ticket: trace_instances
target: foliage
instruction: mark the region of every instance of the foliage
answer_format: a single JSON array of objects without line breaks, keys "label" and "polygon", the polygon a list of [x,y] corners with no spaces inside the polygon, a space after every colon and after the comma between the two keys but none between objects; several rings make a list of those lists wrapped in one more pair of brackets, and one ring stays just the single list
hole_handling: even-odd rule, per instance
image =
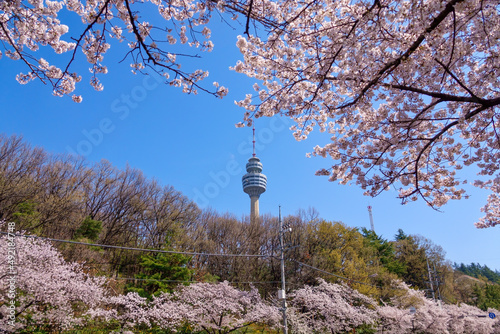
[{"label": "foliage", "polygon": [[[145,297],[160,296],[160,290],[173,291],[174,285],[160,280],[188,280],[217,282],[225,280],[235,282],[235,287],[241,290],[249,289],[247,282],[267,282],[256,286],[262,296],[274,296],[277,292],[275,282],[280,281],[280,264],[274,259],[280,248],[277,217],[264,214],[258,222],[252,222],[246,218],[240,219],[230,214],[220,214],[211,209],[201,210],[191,201],[170,186],[161,186],[156,181],[148,179],[139,171],[129,167],[119,169],[104,161],[93,165],[70,157],[50,155],[40,148],[32,148],[19,137],[0,136],[0,214],[10,219],[20,216],[15,213],[36,214],[38,235],[59,239],[72,239],[77,234],[86,239],[94,237],[97,243],[152,249],[171,249],[201,253],[234,254],[262,254],[264,257],[233,257],[196,255],[187,262],[182,256],[157,254],[141,259],[143,254],[134,250],[100,248],[96,250],[85,245],[57,245],[67,261],[84,263],[86,274],[100,274],[116,278],[109,283],[110,288],[117,297],[126,291],[126,284],[135,278],[139,284],[134,286]],[[330,283],[345,283],[376,300],[388,303],[398,292],[391,287],[391,281],[398,277],[415,287],[428,290],[427,258],[432,271],[439,273],[439,290],[444,300],[451,302],[463,302],[483,307],[496,306],[489,302],[496,298],[495,289],[474,291],[473,280],[465,280],[454,274],[445,259],[443,249],[421,236],[408,235],[400,229],[395,240],[388,241],[368,231],[361,232],[342,223],[325,221],[312,209],[282,218],[292,229],[285,233],[285,244],[290,245],[286,252],[286,272],[288,287],[298,289],[305,285],[314,286],[318,276]],[[32,305],[19,317],[28,323],[28,313],[40,306]],[[86,309],[78,300],[75,306],[80,313]],[[116,304],[117,310],[121,314],[125,300]],[[17,219],[16,230],[25,226]],[[113,321],[127,323],[127,318]],[[96,222],[102,222],[101,233]],[[398,262],[406,271],[398,270]],[[52,307],[47,305],[41,314]],[[144,322],[137,325],[148,327]],[[170,270],[172,275],[164,273]]]},{"label": "foliage", "polygon": [[402,236],[393,243],[395,251],[395,257],[399,262],[404,264],[405,269],[401,276],[404,281],[411,285],[425,290],[427,287],[424,282],[424,278],[428,274],[427,267],[427,257],[425,249],[418,243],[414,236],[406,236],[405,234],[404,239]]},{"label": "foliage", "polygon": [[[307,226],[307,238],[305,247],[306,256],[310,258],[305,261],[326,271],[337,274],[355,281],[359,281],[365,283],[369,281],[368,276],[373,273],[371,268],[368,264],[370,255],[365,247],[363,237],[356,228],[351,228],[340,222],[332,222],[322,221]],[[368,294],[370,290],[369,286],[355,283],[357,289]],[[336,279],[330,275],[325,275],[324,278],[328,280]]]},{"label": "foliage", "polygon": [[[184,230],[194,223],[200,211],[197,205],[170,186],[161,186],[154,180],[145,178],[141,171],[129,167],[118,169],[106,161],[92,164],[77,158],[60,155],[52,155],[39,148],[33,148],[20,137],[0,135],[0,212],[3,219],[16,222],[16,230],[26,229],[40,236],[62,239],[85,238],[92,241],[107,244],[158,249],[164,245],[167,236],[173,231]],[[102,263],[101,267],[96,269],[108,272],[118,271],[122,274],[133,277],[141,256],[136,253],[130,255],[118,250],[106,249],[103,255],[107,261],[93,261]],[[74,251],[65,251],[65,256],[70,256],[68,260],[79,260],[95,258],[81,247]]]},{"label": "foliage", "polygon": [[[84,320],[81,316],[86,310],[97,305],[106,295],[106,291],[104,287],[106,280],[101,277],[92,277],[84,273],[83,267],[76,263],[67,263],[56,249],[48,242],[23,236],[11,239],[6,236],[0,236],[0,249],[4,250],[1,255],[0,264],[0,271],[4,279],[8,279],[13,285],[15,291],[10,290],[10,285],[2,284],[0,298],[0,329],[8,331],[13,329],[8,320],[10,301],[15,300],[16,323],[17,329],[40,327],[50,330],[55,331],[81,324]],[[7,258],[8,245],[15,244],[15,258],[13,262]],[[15,268],[14,273],[11,266]]]},{"label": "foliage", "polygon": [[395,274],[401,277],[406,271],[406,265],[398,261],[396,257],[393,243],[391,243],[379,236],[373,231],[363,228],[362,233],[365,239],[367,246],[373,248],[376,256],[379,260],[382,266],[386,268],[388,272]]},{"label": "foliage", "polygon": [[468,275],[477,278],[484,277],[489,281],[493,283],[500,283],[500,272],[492,270],[485,265],[483,266],[478,263],[471,263],[470,265],[466,265],[461,262],[459,266],[457,263],[454,263],[454,269],[459,271],[466,275]]},{"label": "foliage", "polygon": [[136,292],[142,297],[151,298],[165,292],[171,293],[177,284],[190,280],[194,272],[187,267],[190,257],[180,254],[155,253],[143,256],[140,264],[142,268],[140,273],[136,275],[137,282],[128,286],[127,290],[131,292]]},{"label": "foliage", "polygon": [[[491,192],[482,210],[486,215],[475,224],[480,228],[494,226],[500,222],[500,166],[498,154],[498,114],[499,98],[498,48],[500,37],[497,33],[499,10],[497,1],[447,0],[425,1],[399,0],[310,0],[306,2],[283,0],[158,2],[154,1],[106,0],[83,3],[79,0],[64,2],[32,2],[26,1],[4,2],[0,9],[0,38],[3,52],[9,59],[22,61],[28,73],[20,73],[16,79],[23,84],[36,79],[52,85],[55,95],[73,94],[76,84],[83,78],[72,70],[77,51],[82,51],[90,66],[90,84],[97,90],[104,89],[98,77],[108,71],[103,59],[113,41],[128,43],[125,53],[134,72],[156,72],[161,80],[186,92],[206,91],[218,97],[226,96],[228,89],[216,83],[211,91],[198,83],[209,75],[205,70],[181,68],[182,59],[197,57],[199,52],[213,50],[208,24],[214,12],[226,12],[234,18],[243,13],[246,37],[240,36],[236,44],[244,57],[232,69],[257,80],[253,92],[237,103],[245,110],[243,123],[251,124],[254,118],[281,115],[292,118],[298,125],[292,127],[296,140],[303,140],[316,128],[329,134],[330,141],[314,148],[312,156],[332,157],[334,165],[316,172],[342,184],[355,183],[373,197],[392,187],[397,188],[402,204],[423,198],[432,208],[439,208],[451,199],[459,200],[467,197],[464,185],[470,183],[460,175],[463,167],[476,166],[480,176],[472,183]],[[70,56],[47,60],[36,54],[41,46],[48,46],[57,54],[66,53]],[[66,11],[76,14],[80,19],[63,23],[59,14]],[[255,35],[250,34],[250,21],[255,21]],[[74,101],[81,102],[82,96],[72,95]]]},{"label": "foliage", "polygon": [[402,229],[398,229],[397,233],[394,237],[396,241],[399,241],[407,239],[409,237]]},{"label": "foliage", "polygon": [[[6,321],[11,293],[3,288],[0,301],[0,329],[7,331],[49,333],[57,332],[70,333],[81,328],[92,329],[92,333],[129,331],[148,333],[172,332],[183,333],[255,333],[260,332],[273,333],[279,326],[281,317],[279,308],[263,300],[255,287],[247,291],[234,288],[227,281],[220,283],[196,283],[189,286],[179,286],[170,293],[163,292],[149,300],[134,292],[111,296],[104,286],[107,280],[85,274],[83,266],[65,261],[59,252],[47,242],[26,236],[15,237],[17,259],[16,263],[15,301],[16,317],[15,328]],[[405,283],[397,282],[391,287],[397,292],[387,304],[379,305],[372,299],[347,286],[330,283],[318,278],[318,285],[299,288],[288,294],[290,326],[295,333],[329,332],[342,333],[353,330],[365,334],[378,332],[403,334],[413,332],[433,334],[451,333],[458,334],[488,334],[498,327],[498,320],[477,317],[481,312],[478,308],[464,304],[460,306],[445,304],[440,306],[424,296],[423,292],[409,288]],[[9,262],[5,256],[0,261],[0,271],[10,276]],[[13,242],[2,236],[0,240],[0,248],[5,249]],[[498,291],[488,291],[486,298],[498,301]],[[488,311],[498,313],[493,304],[483,304]],[[407,310],[412,305],[418,310],[412,316]]]},{"label": "foliage", "polygon": [[37,204],[31,200],[28,200],[17,204],[16,208],[17,210],[12,215],[12,221],[16,223],[20,227],[27,230],[32,230],[36,228],[39,224],[40,214],[37,210]]},{"label": "foliage", "polygon": [[490,308],[500,309],[500,285],[496,284],[481,284],[483,285],[476,284],[473,289],[472,295],[473,297],[475,307],[476,306],[484,311]]},{"label": "foliage", "polygon": [[83,221],[80,226],[75,232],[74,235],[74,239],[84,238],[88,239],[92,241],[96,241],[97,240],[102,229],[102,222],[100,221],[94,220],[89,216],[87,216]]}]

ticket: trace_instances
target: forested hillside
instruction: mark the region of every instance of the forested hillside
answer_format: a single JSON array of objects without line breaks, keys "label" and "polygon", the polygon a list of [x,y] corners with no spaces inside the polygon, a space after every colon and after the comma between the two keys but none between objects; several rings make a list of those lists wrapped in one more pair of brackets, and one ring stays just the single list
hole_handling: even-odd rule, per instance
[{"label": "forested hillside", "polygon": [[500,283],[500,272],[496,270],[495,271],[491,270],[488,266],[477,263],[473,263],[466,265],[463,263],[458,264],[454,263],[454,269],[463,273],[463,274],[471,276],[476,278],[485,279],[490,282],[495,283]]},{"label": "forested hillside", "polygon": [[[266,215],[256,222],[238,218],[231,214],[199,209],[195,203],[171,187],[145,177],[141,171],[128,167],[122,170],[105,161],[94,164],[73,157],[49,154],[41,148],[33,148],[19,137],[0,136],[0,219],[15,224],[15,231],[59,240],[53,242],[66,261],[84,263],[84,273],[109,278],[109,287],[116,295],[128,292],[137,292],[139,297],[154,300],[164,292],[172,293],[177,285],[199,282],[229,282],[235,289],[248,290],[252,284],[264,299],[274,298],[280,284],[279,241],[278,217]],[[408,235],[400,229],[392,240],[385,239],[371,231],[347,226],[341,222],[324,221],[314,209],[298,210],[297,214],[284,217],[284,224],[289,228],[285,234],[287,288],[292,291],[309,286],[317,286],[320,278],[329,283],[342,283],[378,301],[390,303],[400,295],[394,284],[399,279],[412,287],[426,292],[429,298],[441,299],[444,303],[453,304],[464,302],[483,308],[500,308],[497,284],[463,284],[461,268],[472,270],[471,266],[460,265],[456,271],[446,259],[444,249],[422,236]],[[137,248],[174,251],[179,253],[138,252]],[[472,266],[485,275],[487,267],[477,264]],[[60,240],[75,241],[80,243],[65,243]],[[120,246],[110,249],[104,245]]]}]

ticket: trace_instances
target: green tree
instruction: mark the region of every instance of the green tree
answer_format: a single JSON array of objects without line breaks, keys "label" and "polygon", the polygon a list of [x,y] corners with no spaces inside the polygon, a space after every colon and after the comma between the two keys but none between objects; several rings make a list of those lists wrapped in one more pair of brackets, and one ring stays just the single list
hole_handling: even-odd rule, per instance
[{"label": "green tree", "polygon": [[181,283],[186,284],[193,277],[193,272],[187,265],[191,258],[182,254],[170,253],[154,253],[153,255],[149,254],[141,257],[142,261],[140,264],[141,272],[135,276],[137,280],[133,283],[127,286],[127,291],[131,291],[136,292],[143,297],[150,299],[154,296],[158,295],[162,292],[172,292],[175,287]]},{"label": "green tree", "polygon": [[408,238],[408,234],[407,236],[404,231],[402,229],[398,229],[398,231],[396,235],[395,236],[395,240],[398,241],[403,240]]},{"label": "green tree", "polygon": [[[376,273],[376,268],[370,265],[370,251],[364,246],[364,239],[360,232],[355,228],[348,227],[344,224],[339,222],[332,222],[322,221],[316,224],[310,224],[307,226],[306,255],[309,259],[307,262],[314,266],[329,272],[346,277],[354,281],[360,281],[364,283],[370,283],[369,276]],[[376,291],[368,285],[353,283],[353,286],[361,292],[370,294]],[[323,275],[322,277],[331,282],[337,281],[331,275]],[[318,273],[314,271],[313,276],[317,277]]]},{"label": "green tree", "polygon": [[428,275],[427,268],[427,257],[425,248],[421,247],[414,236],[406,235],[400,228],[396,237],[396,241],[392,243],[395,250],[395,254],[396,260],[403,264],[406,270],[402,274],[402,279],[409,285],[423,289],[427,288],[424,278]]},{"label": "green tree", "polygon": [[76,239],[84,238],[88,239],[92,241],[96,241],[97,240],[102,229],[102,222],[97,220],[92,219],[90,216],[87,216],[81,224],[79,228],[75,231],[73,238]]},{"label": "green tree", "polygon": [[476,278],[485,277],[489,281],[493,283],[500,283],[500,273],[497,271],[492,271],[489,267],[485,265],[483,266],[478,263],[471,263],[470,265],[466,265],[462,263],[459,265],[456,263],[454,263],[454,268],[462,273]]},{"label": "green tree", "polygon": [[16,206],[16,211],[12,215],[12,219],[17,225],[19,229],[25,229],[37,233],[33,230],[39,226],[40,220],[40,214],[37,209],[37,203],[31,200],[27,200],[20,203]]},{"label": "green tree", "polygon": [[402,263],[397,259],[395,254],[394,245],[376,234],[374,231],[369,230],[365,228],[362,228],[362,234],[365,239],[366,246],[374,250],[374,254],[378,259],[381,265],[389,272],[397,275],[401,278],[406,272],[406,265]]},{"label": "green tree", "polygon": [[500,309],[500,285],[494,284],[475,284],[472,293],[475,306],[485,311],[490,308]]}]

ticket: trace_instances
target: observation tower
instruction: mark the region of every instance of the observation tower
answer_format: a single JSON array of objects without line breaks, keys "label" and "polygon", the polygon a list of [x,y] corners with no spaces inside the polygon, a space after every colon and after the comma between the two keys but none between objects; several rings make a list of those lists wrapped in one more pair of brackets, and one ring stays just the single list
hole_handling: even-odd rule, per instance
[{"label": "observation tower", "polygon": [[246,166],[247,173],[242,177],[242,183],[244,192],[250,196],[251,203],[251,207],[250,216],[251,221],[255,221],[259,216],[259,199],[260,195],[266,191],[267,181],[267,177],[262,173],[263,167],[260,159],[256,157],[255,150],[255,128],[253,128],[253,153]]}]

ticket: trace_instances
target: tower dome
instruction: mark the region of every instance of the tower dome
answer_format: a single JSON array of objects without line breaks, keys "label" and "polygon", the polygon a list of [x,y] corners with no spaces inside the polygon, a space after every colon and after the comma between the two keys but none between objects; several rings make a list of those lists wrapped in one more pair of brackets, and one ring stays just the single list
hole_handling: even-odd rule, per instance
[{"label": "tower dome", "polygon": [[260,195],[266,191],[267,182],[267,178],[262,172],[263,168],[259,158],[252,156],[249,160],[246,166],[247,173],[242,177],[242,183],[244,192],[250,196],[251,202],[251,219],[253,220],[259,216],[259,204],[258,202]]},{"label": "tower dome", "polygon": [[259,196],[266,191],[267,179],[265,175],[261,173],[263,169],[260,159],[256,157],[251,157],[246,165],[247,174],[242,177],[243,191],[251,196]]}]

